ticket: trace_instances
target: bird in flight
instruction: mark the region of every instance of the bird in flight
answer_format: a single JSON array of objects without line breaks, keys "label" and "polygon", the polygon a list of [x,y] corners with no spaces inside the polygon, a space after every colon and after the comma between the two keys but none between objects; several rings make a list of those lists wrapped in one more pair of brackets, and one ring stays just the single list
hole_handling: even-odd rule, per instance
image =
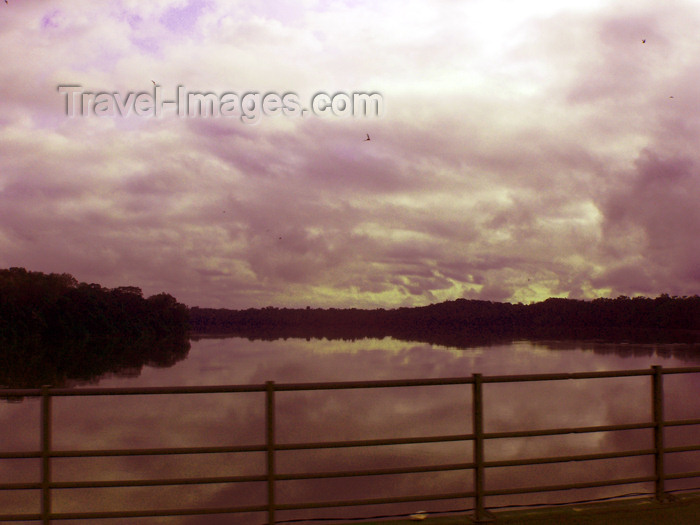
[{"label": "bird in flight", "polygon": [[363,141],[369,141],[371,140],[369,134],[366,134],[367,138]]},{"label": "bird in flight", "polygon": [[646,43],[646,39],[642,39],[642,42],[643,44]]}]

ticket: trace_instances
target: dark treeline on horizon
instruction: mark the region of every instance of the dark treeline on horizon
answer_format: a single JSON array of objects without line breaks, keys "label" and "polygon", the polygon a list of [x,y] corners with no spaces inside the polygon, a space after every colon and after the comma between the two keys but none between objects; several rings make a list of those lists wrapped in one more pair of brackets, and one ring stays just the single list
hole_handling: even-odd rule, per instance
[{"label": "dark treeline on horizon", "polygon": [[168,367],[185,358],[189,352],[190,340],[212,335],[267,340],[290,338],[362,339],[392,337],[396,339],[462,348],[507,343],[516,339],[598,340],[643,343],[689,343],[692,353],[700,340],[700,296],[674,297],[598,299],[587,301],[554,298],[528,305],[460,299],[422,307],[387,309],[293,309],[272,307],[240,310],[187,307],[165,293],[144,298],[139,288],[128,286],[109,289],[96,284],[81,283],[68,274],[45,274],[18,268],[0,270],[0,387],[35,388],[43,385],[66,386],[96,381],[105,375],[138,376],[143,366]]},{"label": "dark treeline on horizon", "polygon": [[189,339],[188,308],[164,292],[144,299],[140,288],[133,287],[105,288],[97,284],[80,283],[69,274],[47,274],[29,271],[23,268],[0,269],[0,385],[19,387],[35,387],[47,384],[59,386],[77,382],[92,381],[105,374],[136,375],[144,365],[167,367],[186,357],[190,346]]},{"label": "dark treeline on horizon", "polygon": [[600,338],[694,342],[700,339],[700,296],[674,297],[663,295],[653,299],[645,297],[585,300],[552,298],[528,305],[461,299],[420,307],[405,307],[394,309],[295,309],[268,307],[260,309],[233,310],[191,307],[190,322],[193,334],[226,334],[258,339],[274,339],[288,337],[360,338],[389,336],[400,339],[452,345],[468,339],[472,340],[523,337]]},{"label": "dark treeline on horizon", "polygon": [[11,343],[22,342],[28,338],[54,342],[63,341],[81,341],[93,338],[126,338],[134,340],[185,334],[188,330],[188,309],[169,294],[163,293],[144,298],[139,287],[125,286],[109,289],[96,284],[81,283],[69,274],[50,274],[28,271],[23,268],[0,269],[0,342]]}]

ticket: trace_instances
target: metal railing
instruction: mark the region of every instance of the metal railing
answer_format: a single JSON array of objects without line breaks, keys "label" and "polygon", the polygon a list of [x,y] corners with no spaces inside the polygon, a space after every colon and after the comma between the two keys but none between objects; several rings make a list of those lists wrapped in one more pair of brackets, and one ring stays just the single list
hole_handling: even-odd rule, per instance
[{"label": "metal railing", "polygon": [[[124,518],[265,512],[268,524],[276,524],[276,511],[362,506],[395,503],[463,499],[468,498],[474,501],[472,521],[483,522],[492,520],[485,503],[487,497],[644,483],[653,483],[655,498],[662,501],[666,498],[665,481],[700,477],[700,470],[669,474],[664,469],[665,454],[700,451],[700,444],[666,447],[664,443],[664,428],[673,426],[700,425],[700,418],[665,421],[663,379],[666,374],[700,373],[700,368],[665,368],[656,366],[646,370],[500,376],[483,376],[477,373],[470,377],[405,380],[280,384],[183,387],[107,388],[82,388],[0,389],[0,396],[41,396],[41,450],[21,452],[0,452],[0,459],[41,459],[41,481],[26,483],[0,483],[0,490],[41,490],[41,513],[0,514],[0,521],[41,521],[46,525],[54,520]],[[237,393],[258,392],[265,394],[265,443],[259,445],[87,450],[53,450],[52,445],[52,398],[57,397]],[[281,393],[296,391],[366,389],[467,384],[472,386],[472,433],[418,437],[297,443],[278,443],[276,437],[276,396]],[[651,379],[651,420],[644,422],[626,424],[500,432],[485,432],[483,392],[486,384],[630,377],[648,375]],[[266,504],[229,507],[107,511],[103,512],[52,512],[52,490],[69,489],[217,484],[255,482],[266,484]],[[224,476],[191,478],[69,482],[52,480],[52,460],[56,458],[78,458],[236,453],[237,452],[259,452],[265,454],[266,471],[255,475]],[[472,441],[473,461],[444,464],[329,472],[279,473],[276,467],[276,452],[445,442]],[[277,503],[277,483],[284,481],[451,471],[470,470],[474,473],[472,490],[450,493],[296,503]],[[485,469],[493,468],[621,458],[635,456],[654,456],[654,472],[646,476],[597,481],[500,489],[486,489]],[[653,433],[653,448],[577,455],[507,460],[487,460],[484,451],[485,440],[606,432],[649,428]]]}]

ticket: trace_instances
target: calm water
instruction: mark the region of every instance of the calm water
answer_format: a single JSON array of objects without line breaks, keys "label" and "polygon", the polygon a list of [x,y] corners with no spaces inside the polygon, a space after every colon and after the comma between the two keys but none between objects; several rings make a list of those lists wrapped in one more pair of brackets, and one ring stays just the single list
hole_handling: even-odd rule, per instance
[{"label": "calm water", "polygon": [[[194,340],[188,357],[169,368],[144,368],[139,376],[102,378],[98,386],[168,386],[333,381],[470,376],[476,372],[488,375],[642,369],[655,365],[679,367],[700,365],[700,349],[679,345],[639,345],[525,342],[460,349],[386,339],[350,341],[302,340],[253,341],[231,338]],[[263,444],[264,440],[264,396],[259,393],[205,395],[60,398],[54,400],[54,450]],[[471,386],[444,386],[322,392],[285,392],[277,394],[277,441],[283,443],[471,433]],[[650,420],[650,377],[484,385],[486,432],[641,422]],[[62,481],[241,475],[264,473],[264,454],[258,453],[182,457],[55,459],[53,480]],[[53,495],[55,512],[262,504],[265,500],[265,483],[187,487],[54,490]],[[470,442],[278,453],[277,472],[290,473],[305,470],[330,471],[472,461]],[[279,482],[278,502],[336,500],[471,490],[471,471],[328,480]],[[486,460],[577,454],[651,447],[650,430],[487,441]],[[487,470],[487,489],[568,482],[650,475],[652,458],[641,458]],[[39,402],[29,398],[21,403],[0,403],[0,451],[39,449]],[[700,373],[665,377],[667,419],[700,417]],[[277,520],[305,517],[368,516],[426,510],[453,510],[471,508],[471,500],[280,513]],[[550,502],[652,490],[649,483],[602,489],[487,500],[489,506],[529,501]],[[0,481],[15,482],[39,480],[38,460],[0,460]],[[126,520],[122,523],[230,523],[252,525],[265,523],[264,514],[152,520]],[[40,498],[31,491],[0,492],[1,512],[38,512]],[[666,457],[669,471],[700,470],[700,454],[688,453]],[[667,446],[697,442],[697,429],[667,429]]]}]

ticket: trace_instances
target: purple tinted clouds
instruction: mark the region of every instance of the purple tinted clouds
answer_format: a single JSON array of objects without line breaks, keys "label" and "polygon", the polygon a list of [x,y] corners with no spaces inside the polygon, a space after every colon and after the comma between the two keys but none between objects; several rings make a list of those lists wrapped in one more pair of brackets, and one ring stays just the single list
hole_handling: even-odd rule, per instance
[{"label": "purple tinted clouds", "polygon": [[[420,3],[413,12],[390,2],[369,13],[361,4],[231,8],[226,2],[123,2],[102,9],[88,2],[8,5],[0,25],[0,43],[5,53],[0,82],[0,267],[21,266],[40,271],[73,273],[81,281],[140,286],[147,295],[167,290],[183,302],[205,306],[389,306],[421,304],[460,297],[518,301],[538,300],[550,295],[579,297],[700,293],[698,230],[700,107],[697,102],[697,11],[691,3],[579,6],[565,2],[499,15],[499,2],[460,6]],[[85,91],[127,92],[152,89],[152,79],[170,96],[178,85],[209,92],[295,92],[305,106],[315,92],[379,91],[387,104],[382,118],[266,117],[253,126],[228,118],[66,117],[57,85],[81,85]],[[430,30],[418,21],[433,20]]]},{"label": "purple tinted clouds", "polygon": [[196,25],[198,17],[200,16],[206,7],[208,2],[201,0],[193,0],[188,2],[183,6],[178,3],[174,3],[173,7],[167,8],[160,17],[160,22],[168,29],[177,35],[186,34],[192,32]]}]

